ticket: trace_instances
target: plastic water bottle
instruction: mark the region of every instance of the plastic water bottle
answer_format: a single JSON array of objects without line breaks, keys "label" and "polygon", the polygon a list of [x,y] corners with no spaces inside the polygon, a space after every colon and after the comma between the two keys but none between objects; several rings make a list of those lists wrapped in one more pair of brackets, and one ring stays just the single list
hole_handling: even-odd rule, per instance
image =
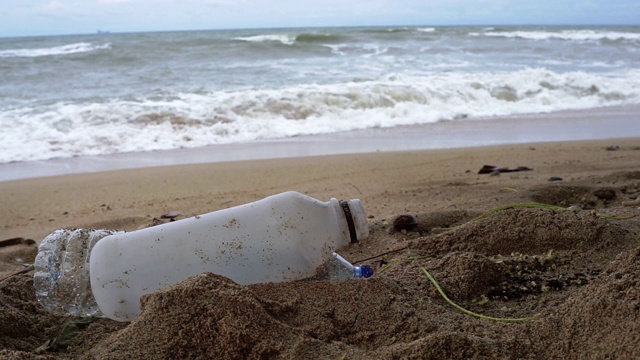
[{"label": "plastic water bottle", "polygon": [[131,232],[119,232],[103,230],[59,230],[46,237],[39,247],[34,278],[37,298],[48,311],[58,314],[81,316],[103,316],[119,321],[131,321],[140,314],[140,297],[166,287],[203,272],[211,272],[225,276],[240,284],[289,281],[313,276],[330,259],[334,250],[368,237],[369,232],[364,208],[359,200],[339,201],[333,198],[326,203],[296,192],[285,192],[251,203]]},{"label": "plastic water bottle", "polygon": [[373,269],[369,265],[355,266],[335,252],[332,253],[333,259],[329,261],[328,270],[329,280],[334,281],[340,281],[355,278],[368,278],[373,276]]}]

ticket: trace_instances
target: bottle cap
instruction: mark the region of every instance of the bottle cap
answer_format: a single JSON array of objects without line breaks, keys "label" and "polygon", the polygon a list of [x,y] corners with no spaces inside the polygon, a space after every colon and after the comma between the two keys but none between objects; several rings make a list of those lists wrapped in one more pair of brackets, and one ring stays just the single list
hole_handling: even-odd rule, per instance
[{"label": "bottle cap", "polygon": [[373,276],[373,269],[368,265],[364,265],[360,266],[355,266],[354,269],[354,277],[357,278],[368,278],[372,276]]},{"label": "bottle cap", "polygon": [[368,278],[374,275],[373,269],[368,265],[362,265],[361,267],[362,277],[364,278]]}]

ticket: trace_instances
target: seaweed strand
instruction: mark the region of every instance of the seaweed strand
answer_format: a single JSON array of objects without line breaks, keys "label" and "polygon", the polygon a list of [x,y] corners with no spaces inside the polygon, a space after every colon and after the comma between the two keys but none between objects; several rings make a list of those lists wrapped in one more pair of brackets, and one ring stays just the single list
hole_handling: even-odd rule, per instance
[{"label": "seaweed strand", "polygon": [[427,277],[436,288],[442,297],[451,305],[460,311],[466,314],[486,320],[504,322],[520,322],[536,320],[539,318],[537,317],[515,318],[501,318],[493,317],[475,313],[464,308],[452,301],[448,297],[437,282],[429,272],[423,267],[421,269]]}]

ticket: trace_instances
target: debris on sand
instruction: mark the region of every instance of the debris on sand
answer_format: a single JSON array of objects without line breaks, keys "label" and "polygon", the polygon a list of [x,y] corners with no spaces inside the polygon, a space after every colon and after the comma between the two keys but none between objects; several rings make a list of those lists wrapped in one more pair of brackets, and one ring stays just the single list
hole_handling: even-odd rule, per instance
[{"label": "debris on sand", "polygon": [[489,165],[484,165],[478,172],[478,174],[492,174],[497,172],[498,173],[516,172],[525,171],[531,171],[534,169],[527,167],[523,166],[513,167],[505,167]]}]

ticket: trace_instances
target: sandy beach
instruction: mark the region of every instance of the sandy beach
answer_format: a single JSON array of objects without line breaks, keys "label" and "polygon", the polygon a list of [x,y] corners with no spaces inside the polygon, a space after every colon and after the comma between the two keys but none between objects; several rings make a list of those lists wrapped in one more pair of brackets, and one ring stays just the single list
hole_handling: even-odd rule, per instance
[{"label": "sandy beach", "polygon": [[[627,359],[640,358],[640,203],[640,137],[602,140],[546,142],[465,148],[363,153],[164,166],[45,177],[0,182],[0,325],[0,358],[62,359],[67,358],[226,358],[382,358],[608,358]],[[291,189],[322,200],[360,198],[370,219],[371,238],[340,251],[352,263],[367,258],[377,273],[370,279],[334,283],[320,279],[284,283],[241,286],[217,275],[203,274],[143,299],[143,315],[129,324],[103,319],[80,325],[75,320],[46,314],[35,300],[30,272],[12,275],[34,261],[37,243],[56,228],[81,227],[132,230],[151,225],[165,213],[176,211],[187,217],[237,205]],[[499,318],[535,318],[525,321],[504,322],[479,318],[462,312],[444,299],[421,269],[427,270],[453,302],[473,312]],[[399,213],[417,216],[418,227],[407,231],[396,231],[392,225]],[[531,168],[527,171],[477,174],[484,165]],[[535,202],[558,206],[565,209],[513,206],[476,219],[480,214],[502,206]],[[71,324],[77,328],[70,339],[59,335],[68,334]]]}]

